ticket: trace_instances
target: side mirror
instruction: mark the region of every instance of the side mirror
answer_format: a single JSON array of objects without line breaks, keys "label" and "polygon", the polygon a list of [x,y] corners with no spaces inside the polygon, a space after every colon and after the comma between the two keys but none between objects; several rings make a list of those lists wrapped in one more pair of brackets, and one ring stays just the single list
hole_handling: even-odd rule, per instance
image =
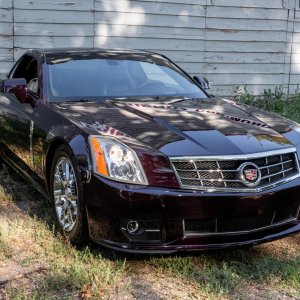
[{"label": "side mirror", "polygon": [[211,89],[210,88],[210,84],[206,77],[202,76],[194,76],[193,78],[200,86],[203,90]]},{"label": "side mirror", "polygon": [[26,80],[22,78],[20,79],[4,79],[1,83],[1,91],[4,93],[13,93],[19,101],[23,103],[28,101],[29,95],[28,97],[27,85]]}]

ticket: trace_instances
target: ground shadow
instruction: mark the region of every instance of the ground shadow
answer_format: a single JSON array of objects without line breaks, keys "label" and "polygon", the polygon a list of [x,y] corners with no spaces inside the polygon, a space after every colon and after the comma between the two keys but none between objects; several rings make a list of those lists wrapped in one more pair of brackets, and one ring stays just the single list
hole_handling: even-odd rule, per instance
[{"label": "ground shadow", "polygon": [[[284,254],[284,249],[282,253],[275,253],[270,248],[263,246],[259,246],[244,248],[221,250],[200,251],[191,253],[180,253],[164,255],[156,254],[131,254],[119,252],[102,247],[92,242],[87,245],[90,252],[96,256],[100,254],[103,258],[113,262],[120,261],[126,261],[128,264],[127,268],[132,269],[130,277],[141,280],[143,272],[147,272],[147,268],[154,270],[158,270],[158,274],[168,274],[168,276],[193,282],[202,289],[225,295],[235,295],[239,293],[242,286],[246,283],[254,286],[277,281],[293,285],[300,283],[300,276],[298,270],[300,259],[299,255],[292,257]],[[0,165],[0,187],[3,187],[13,203],[17,208],[31,217],[43,221],[54,235],[59,235],[58,232],[53,231],[54,222],[52,216],[52,210],[50,205],[42,195],[41,195],[15,172],[5,165]],[[160,297],[153,288],[150,282],[137,281],[137,283],[132,285],[132,293],[141,298],[146,294],[154,299],[159,299]],[[299,247],[299,238],[298,234],[294,239],[294,247]],[[78,251],[84,251],[86,245],[82,248],[78,248]],[[140,292],[143,288],[144,292]]]}]

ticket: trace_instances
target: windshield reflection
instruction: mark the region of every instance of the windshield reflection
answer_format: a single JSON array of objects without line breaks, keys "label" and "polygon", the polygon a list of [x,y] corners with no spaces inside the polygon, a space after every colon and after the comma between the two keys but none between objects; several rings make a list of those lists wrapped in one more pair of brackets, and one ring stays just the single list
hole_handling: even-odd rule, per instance
[{"label": "windshield reflection", "polygon": [[185,74],[181,70],[164,58],[159,60],[157,55],[152,56],[128,57],[110,57],[106,58],[102,57],[80,57],[80,59],[73,57],[61,57],[47,61],[47,65],[49,78],[49,96],[51,102],[78,101],[85,99],[98,100],[117,98],[140,97],[164,97],[185,96],[199,98],[206,98],[205,93]]}]

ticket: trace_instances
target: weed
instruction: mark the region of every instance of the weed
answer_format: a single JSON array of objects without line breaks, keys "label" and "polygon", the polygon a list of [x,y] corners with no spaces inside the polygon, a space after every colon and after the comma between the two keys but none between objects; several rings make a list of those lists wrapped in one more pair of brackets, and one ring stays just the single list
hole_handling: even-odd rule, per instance
[{"label": "weed", "polygon": [[30,293],[30,295],[28,295],[28,294],[25,287],[20,287],[22,288],[9,288],[9,292],[10,298],[12,300],[37,300],[39,299],[38,294],[37,292]]},{"label": "weed", "polygon": [[235,101],[260,108],[264,110],[280,114],[283,116],[300,123],[300,93],[298,90],[295,95],[288,96],[284,94],[282,87],[276,87],[273,92],[271,89],[264,90],[261,94],[257,96],[251,95],[247,89],[247,86],[236,87],[234,99]]}]

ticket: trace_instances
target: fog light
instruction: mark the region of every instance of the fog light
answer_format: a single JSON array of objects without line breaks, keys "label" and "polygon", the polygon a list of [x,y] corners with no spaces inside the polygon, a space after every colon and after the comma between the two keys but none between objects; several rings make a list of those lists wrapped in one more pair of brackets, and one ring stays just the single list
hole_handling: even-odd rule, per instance
[{"label": "fog light", "polygon": [[139,223],[136,221],[129,221],[127,224],[127,231],[131,234],[137,233],[139,229]]}]

